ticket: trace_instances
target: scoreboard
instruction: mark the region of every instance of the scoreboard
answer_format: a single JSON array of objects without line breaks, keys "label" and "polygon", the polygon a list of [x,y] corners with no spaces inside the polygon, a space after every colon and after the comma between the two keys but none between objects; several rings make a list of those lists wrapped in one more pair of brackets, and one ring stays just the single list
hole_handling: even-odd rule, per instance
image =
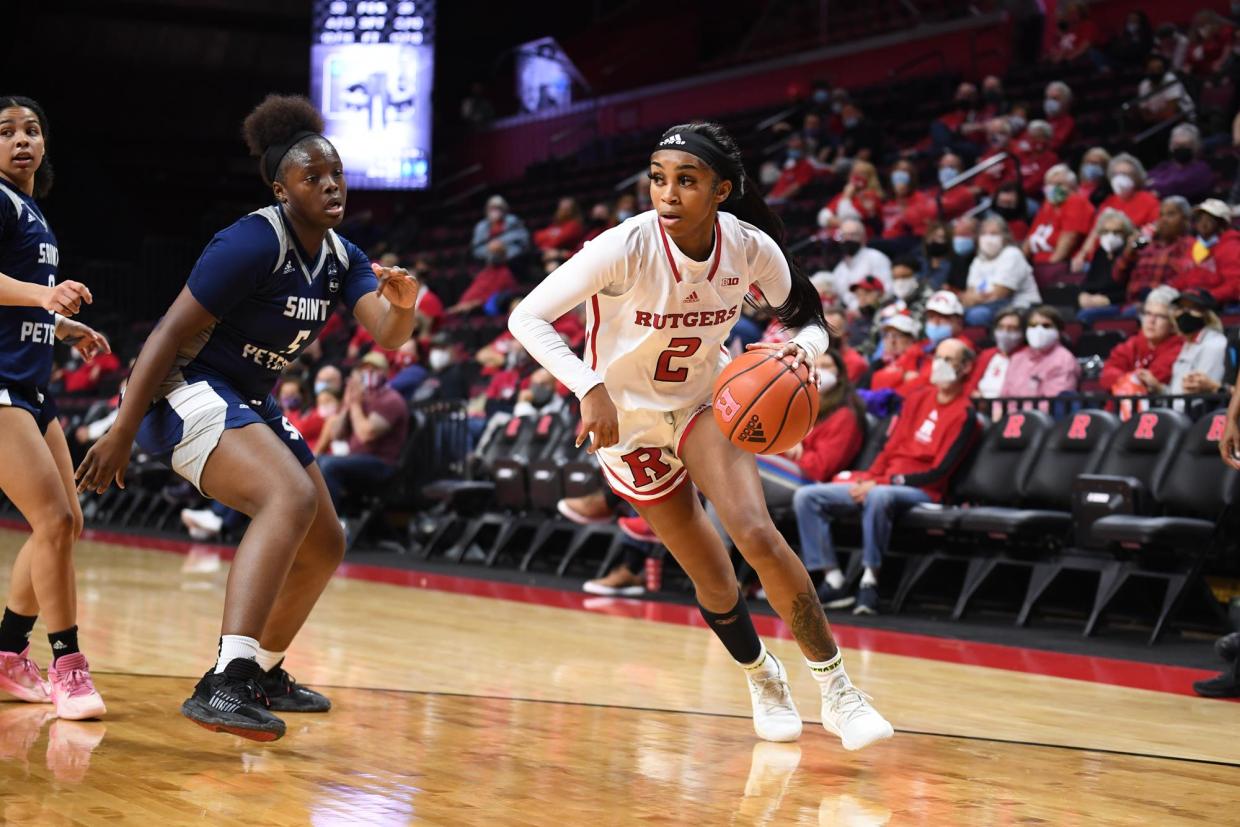
[{"label": "scoreboard", "polygon": [[325,119],[325,133],[341,154],[349,187],[383,190],[427,188],[431,156],[431,98],[434,66],[435,0],[314,0],[310,95]]}]

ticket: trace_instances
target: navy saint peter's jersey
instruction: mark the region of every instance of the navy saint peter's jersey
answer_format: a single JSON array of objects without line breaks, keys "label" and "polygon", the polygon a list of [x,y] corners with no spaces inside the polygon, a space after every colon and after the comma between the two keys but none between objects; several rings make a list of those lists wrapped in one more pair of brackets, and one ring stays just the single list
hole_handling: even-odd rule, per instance
[{"label": "navy saint peter's jersey", "polygon": [[182,349],[163,393],[183,380],[202,378],[223,380],[250,400],[265,400],[281,373],[317,336],[341,299],[352,310],[359,298],[377,289],[377,282],[365,253],[330,229],[321,247],[306,259],[278,204],[253,212],[217,234],[203,251],[186,283],[194,298],[218,320]]},{"label": "navy saint peter's jersey", "polygon": [[[0,272],[19,281],[50,286],[56,283],[58,264],[58,250],[56,238],[34,200],[0,177]],[[0,306],[0,385],[9,384],[44,390],[50,380],[54,341],[54,315],[40,307]]]}]

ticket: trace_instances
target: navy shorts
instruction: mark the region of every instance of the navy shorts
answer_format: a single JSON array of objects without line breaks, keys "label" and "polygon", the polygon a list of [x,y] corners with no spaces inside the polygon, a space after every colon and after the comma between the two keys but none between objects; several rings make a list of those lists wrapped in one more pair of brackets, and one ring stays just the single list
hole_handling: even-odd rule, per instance
[{"label": "navy shorts", "polygon": [[41,433],[46,434],[50,423],[57,418],[58,410],[53,398],[44,392],[29,386],[0,383],[0,406],[8,406],[28,411],[35,419]]},{"label": "navy shorts", "polygon": [[201,476],[207,460],[226,430],[264,423],[280,438],[304,467],[314,463],[314,455],[302,436],[284,415],[272,395],[260,400],[247,400],[221,379],[193,378],[181,382],[151,408],[142,421],[137,437],[138,444],[147,453],[167,461],[176,472],[190,482],[201,492]]}]

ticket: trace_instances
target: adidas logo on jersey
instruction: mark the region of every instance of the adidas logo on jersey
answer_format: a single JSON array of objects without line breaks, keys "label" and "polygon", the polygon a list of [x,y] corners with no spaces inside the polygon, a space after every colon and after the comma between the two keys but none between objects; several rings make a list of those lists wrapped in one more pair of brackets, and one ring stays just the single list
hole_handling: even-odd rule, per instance
[{"label": "adidas logo on jersey", "polygon": [[699,301],[699,297],[694,289],[684,300],[683,299],[684,303],[695,303]]},{"label": "adidas logo on jersey", "polygon": [[33,223],[37,221],[36,216],[32,213],[28,212],[27,215],[28,223]]},{"label": "adidas logo on jersey", "polygon": [[762,443],[767,442],[763,428],[758,416],[754,415],[749,420],[740,435],[740,440],[745,442]]},{"label": "adidas logo on jersey", "polygon": [[686,143],[678,132],[665,138],[660,142],[659,146],[667,146],[671,145],[680,146],[684,146]]},{"label": "adidas logo on jersey", "polygon": [[283,274],[288,274],[294,272],[294,266],[290,259],[286,264],[283,270]]}]

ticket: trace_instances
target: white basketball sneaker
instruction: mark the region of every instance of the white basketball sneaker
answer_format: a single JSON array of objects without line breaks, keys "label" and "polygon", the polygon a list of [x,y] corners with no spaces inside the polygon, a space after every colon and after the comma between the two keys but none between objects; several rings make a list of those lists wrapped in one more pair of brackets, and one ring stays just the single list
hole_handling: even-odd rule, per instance
[{"label": "white basketball sneaker", "polygon": [[764,740],[776,742],[795,741],[801,736],[802,722],[792,697],[785,668],[769,650],[759,668],[745,669],[750,690],[755,734]]},{"label": "white basketball sneaker", "polygon": [[846,679],[836,681],[830,690],[824,690],[822,708],[822,722],[826,730],[840,737],[844,748],[851,751],[861,749],[877,741],[892,737],[894,733],[893,726],[874,709],[869,696],[854,686]]}]

